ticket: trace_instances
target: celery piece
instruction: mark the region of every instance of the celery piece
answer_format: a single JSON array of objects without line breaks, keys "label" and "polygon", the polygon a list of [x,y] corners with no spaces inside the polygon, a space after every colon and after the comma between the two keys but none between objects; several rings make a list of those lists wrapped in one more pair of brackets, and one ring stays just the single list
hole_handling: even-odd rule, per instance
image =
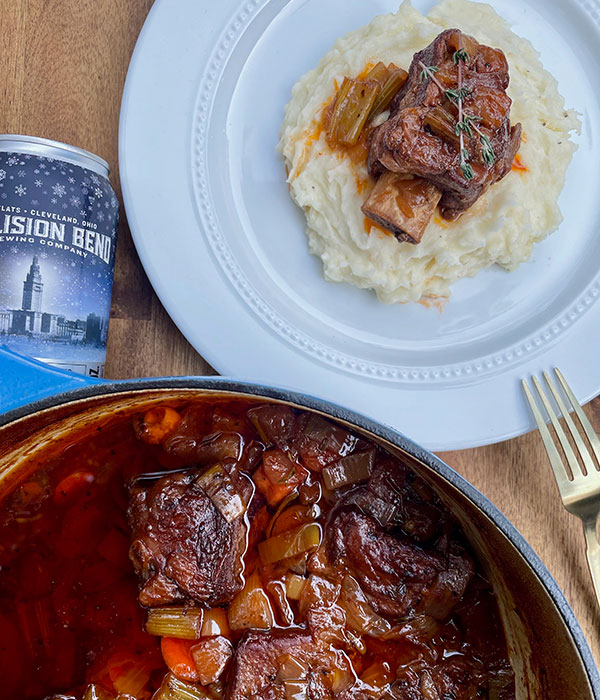
[{"label": "celery piece", "polygon": [[366,75],[366,80],[371,80],[376,81],[382,84],[386,81],[389,75],[389,71],[383,62],[379,61]]},{"label": "celery piece", "polygon": [[350,146],[356,144],[371,111],[374,102],[381,88],[378,82],[366,80],[356,80],[345,77],[343,82],[336,96],[328,132],[328,139],[331,145],[340,144]]},{"label": "celery piece", "polygon": [[408,74],[405,70],[399,68],[393,70],[383,85],[373,104],[369,116],[371,119],[387,109],[397,93],[407,80]]},{"label": "celery piece", "polygon": [[427,113],[424,119],[424,126],[429,128],[432,133],[447,142],[451,144],[458,150],[460,147],[460,137],[456,132],[456,120],[447,111],[440,107],[435,107]]},{"label": "celery piece", "polygon": [[356,452],[351,454],[324,468],[322,472],[323,480],[327,489],[332,490],[348,485],[366,481],[369,477],[373,468],[375,459],[375,450],[374,448],[364,452]]},{"label": "celery piece", "polygon": [[161,686],[152,697],[152,700],[210,700],[210,697],[204,689],[198,686],[180,680],[170,673],[168,673],[163,680]]},{"label": "celery piece", "polygon": [[319,525],[315,523],[310,523],[295,529],[278,534],[263,541],[258,546],[260,558],[263,564],[268,564],[292,557],[315,548],[320,544],[321,538],[321,529]]},{"label": "celery piece", "polygon": [[99,685],[94,683],[87,686],[86,690],[83,696],[82,700],[115,700],[114,695]]},{"label": "celery piece", "polygon": [[203,610],[200,608],[177,606],[171,606],[167,607],[158,607],[149,609],[145,626],[146,632],[152,635],[185,639],[197,639],[201,636],[201,632],[203,621]]}]

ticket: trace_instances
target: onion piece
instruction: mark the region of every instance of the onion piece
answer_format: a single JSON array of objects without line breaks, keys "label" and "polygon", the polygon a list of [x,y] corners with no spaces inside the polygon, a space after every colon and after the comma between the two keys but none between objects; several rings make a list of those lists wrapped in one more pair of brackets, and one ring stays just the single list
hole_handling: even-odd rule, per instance
[{"label": "onion piece", "polygon": [[285,579],[286,595],[291,600],[299,600],[303,590],[307,582],[305,578],[289,572]]},{"label": "onion piece", "polygon": [[380,697],[383,688],[395,679],[395,674],[391,669],[389,663],[379,661],[372,664],[361,673],[360,680],[369,688],[364,690],[369,694],[373,693],[376,697]]},{"label": "onion piece", "polygon": [[324,468],[322,472],[324,482],[327,489],[332,490],[345,486],[365,481],[370,477],[374,466],[376,450],[374,448],[364,452],[353,453]]},{"label": "onion piece", "polygon": [[304,680],[308,673],[308,668],[302,661],[290,654],[285,654],[277,660],[278,668],[278,681],[297,681]]},{"label": "onion piece", "polygon": [[231,630],[235,630],[252,628],[263,629],[270,629],[274,624],[274,616],[268,596],[262,585],[257,570],[247,580],[243,590],[236,595],[230,604],[228,610],[228,619]]},{"label": "onion piece", "polygon": [[298,492],[296,491],[289,494],[282,500],[274,514],[271,519],[266,529],[265,533],[269,538],[272,534],[273,528],[277,519],[284,509],[293,501],[298,497]]},{"label": "onion piece", "polygon": [[345,636],[349,643],[362,655],[363,655],[367,652],[367,648],[361,636],[354,635],[356,634],[347,628],[345,631]]},{"label": "onion piece", "polygon": [[290,571],[298,575],[303,577],[307,573],[308,567],[308,560],[311,555],[309,552],[305,552],[300,555],[287,561],[286,563]]},{"label": "onion piece", "polygon": [[299,504],[295,504],[284,509],[279,515],[277,519],[274,523],[269,536],[274,536],[284,532],[294,530],[303,525],[317,520],[321,512],[319,506],[314,505],[310,506],[306,506]]},{"label": "onion piece", "polygon": [[286,594],[286,590],[284,582],[280,580],[270,580],[265,586],[266,589],[272,600],[275,603],[279,613],[279,616],[285,626],[291,626],[294,622],[294,614]]},{"label": "onion piece", "polygon": [[429,615],[421,614],[402,624],[394,626],[382,636],[384,640],[401,639],[407,639],[414,643],[423,644],[432,640],[442,629],[442,624],[437,620]]},{"label": "onion piece", "polygon": [[196,483],[202,488],[227,522],[230,523],[246,512],[246,505],[236,490],[229,476],[222,465],[219,464],[209,469],[196,479]]},{"label": "onion piece", "polygon": [[[106,690],[102,687],[96,684],[89,684],[83,696],[82,700],[115,700],[114,695]],[[67,697],[65,696],[56,696],[59,697]]]},{"label": "onion piece", "polygon": [[191,654],[197,669],[199,682],[203,685],[208,685],[217,681],[224,671],[233,654],[233,648],[231,643],[223,636],[201,638],[191,649]]},{"label": "onion piece", "polygon": [[259,556],[264,565],[283,560],[317,548],[321,542],[322,534],[321,527],[316,523],[309,523],[293,530],[287,531],[269,538],[258,544]]},{"label": "onion piece", "polygon": [[352,576],[345,576],[342,585],[339,603],[346,611],[347,622],[349,627],[359,633],[377,637],[384,635],[389,632],[392,628],[391,624],[384,618],[376,613],[371,606],[357,581]]},{"label": "onion piece", "polygon": [[230,630],[226,609],[217,607],[205,611],[200,636],[204,637],[213,636],[223,636],[228,637],[230,634]]},{"label": "onion piece", "polygon": [[308,692],[308,682],[304,680],[293,680],[291,681],[283,681],[284,689],[286,700],[308,700],[309,697]]},{"label": "onion piece", "polygon": [[302,461],[312,471],[320,472],[323,467],[353,452],[359,441],[358,437],[349,432],[344,428],[328,421],[316,414],[312,414],[302,432],[303,440],[299,440],[299,450]]},{"label": "onion piece", "polygon": [[332,671],[330,679],[331,685],[331,689],[334,695],[341,693],[350,688],[356,681],[356,676],[351,661],[344,652],[336,651],[337,664]]},{"label": "onion piece", "polygon": [[244,443],[242,436],[236,432],[217,432],[202,439],[197,445],[194,456],[194,464],[201,465],[207,465],[226,460],[240,461],[242,455]]},{"label": "onion piece", "polygon": [[148,610],[145,628],[147,633],[152,635],[185,639],[197,639],[200,635],[202,627],[204,611],[200,608],[186,608],[183,606],[169,606],[152,608]]}]

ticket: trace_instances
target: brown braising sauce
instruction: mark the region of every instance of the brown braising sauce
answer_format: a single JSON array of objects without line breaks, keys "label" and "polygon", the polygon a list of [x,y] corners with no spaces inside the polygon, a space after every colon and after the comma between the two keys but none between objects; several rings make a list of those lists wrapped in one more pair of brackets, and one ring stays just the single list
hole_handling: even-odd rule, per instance
[{"label": "brown braising sauce", "polygon": [[120,417],[60,448],[5,487],[0,508],[0,698],[39,700],[48,697],[113,700],[120,695],[139,700],[215,699],[348,700],[514,700],[515,689],[497,602],[456,522],[425,481],[381,448],[327,419],[284,406],[238,400],[155,407],[141,414]]}]

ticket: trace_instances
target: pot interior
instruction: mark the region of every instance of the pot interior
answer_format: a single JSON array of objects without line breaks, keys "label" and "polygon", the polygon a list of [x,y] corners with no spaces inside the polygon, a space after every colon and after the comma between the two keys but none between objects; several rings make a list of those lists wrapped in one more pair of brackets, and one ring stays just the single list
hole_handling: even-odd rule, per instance
[{"label": "pot interior", "polygon": [[[395,444],[355,424],[334,418],[339,422],[379,444],[396,456],[427,480],[448,508],[458,519],[482,568],[495,589],[507,638],[510,658],[516,677],[517,699],[576,698],[580,700],[593,700],[594,696],[586,669],[569,627],[546,587],[527,560],[491,518],[456,486],[408,450],[413,450],[410,443]],[[46,409],[21,418],[0,428],[0,482],[3,491],[10,489],[10,481],[22,478],[24,470],[33,470],[51,454],[61,450],[97,428],[118,420],[122,420],[153,405],[167,403],[175,407],[197,399],[235,398],[262,399],[261,395],[198,389],[163,388],[89,397]],[[304,410],[315,410],[300,404],[290,403],[294,407]],[[265,395],[265,402],[276,401]],[[330,414],[322,412],[325,417],[332,418]]]}]

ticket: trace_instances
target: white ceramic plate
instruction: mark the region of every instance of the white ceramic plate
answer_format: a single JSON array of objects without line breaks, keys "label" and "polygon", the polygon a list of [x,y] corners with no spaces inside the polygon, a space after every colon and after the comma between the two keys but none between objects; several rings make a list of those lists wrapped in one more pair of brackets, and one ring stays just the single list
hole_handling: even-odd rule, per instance
[{"label": "white ceramic plate", "polygon": [[[597,142],[600,135],[600,4],[599,0],[494,0],[494,8],[540,51],[544,66],[555,75],[567,104],[580,112],[584,128],[559,202],[565,219],[561,229],[536,247],[531,261],[510,274],[493,268],[454,285],[450,302],[442,313],[415,304],[388,306],[377,301],[373,293],[323,281],[320,261],[308,253],[302,214],[289,198],[282,161],[275,151],[284,106],[297,79],[315,64],[339,36],[370,21],[374,15],[398,9],[395,0],[223,0],[217,3],[195,0],[158,0],[150,13],[133,56],[123,98],[120,131],[120,169],[127,214],[141,260],[163,304],[189,341],[220,373],[295,388],[354,408],[398,429],[432,450],[459,449],[502,440],[528,431],[534,426],[522,398],[518,379],[556,365],[562,369],[580,399],[586,402],[600,391],[600,273],[600,161]],[[435,3],[416,0],[414,4],[424,12]]]}]

